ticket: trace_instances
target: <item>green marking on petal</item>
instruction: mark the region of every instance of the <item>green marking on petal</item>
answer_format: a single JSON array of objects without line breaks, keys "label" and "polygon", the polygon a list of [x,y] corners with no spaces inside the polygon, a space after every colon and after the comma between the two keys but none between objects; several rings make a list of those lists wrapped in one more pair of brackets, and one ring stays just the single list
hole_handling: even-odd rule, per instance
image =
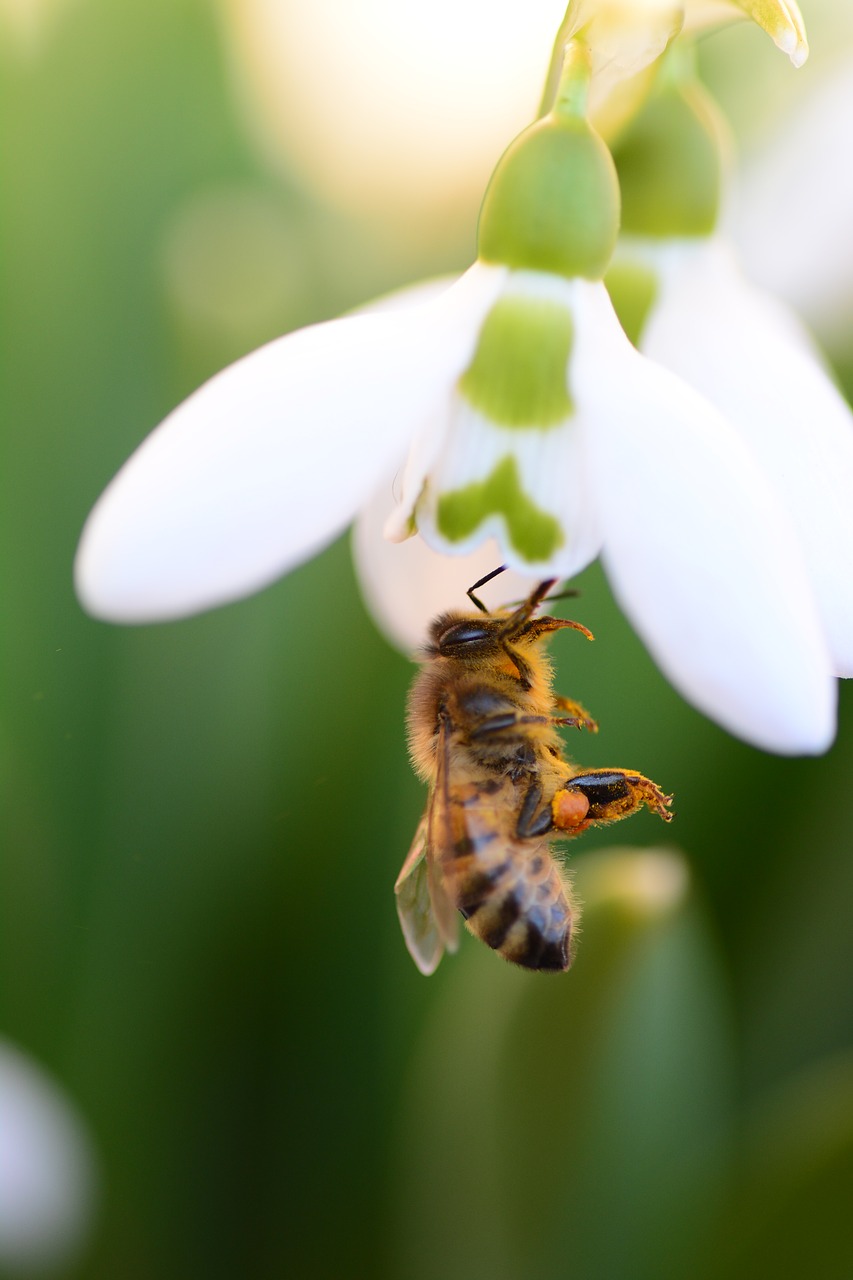
[{"label": "green marking on petal", "polygon": [[658,280],[653,270],[646,266],[635,262],[619,261],[610,267],[605,277],[605,284],[623,328],[634,346],[639,347],[645,325],[658,294]]},{"label": "green marking on petal", "polygon": [[573,413],[574,408],[568,389],[568,365],[573,339],[573,323],[569,311],[558,303],[539,298],[511,296],[500,299],[486,316],[472,363],[460,379],[459,390],[471,405],[492,422],[506,427],[539,429],[557,426]]},{"label": "green marking on petal", "polygon": [[499,515],[504,518],[510,542],[519,555],[532,564],[546,560],[564,543],[563,530],[556,519],[536,506],[521,488],[516,460],[510,455],[501,460],[486,479],[440,495],[437,511],[437,525],[441,534],[451,542],[459,542],[471,536],[489,516]]}]

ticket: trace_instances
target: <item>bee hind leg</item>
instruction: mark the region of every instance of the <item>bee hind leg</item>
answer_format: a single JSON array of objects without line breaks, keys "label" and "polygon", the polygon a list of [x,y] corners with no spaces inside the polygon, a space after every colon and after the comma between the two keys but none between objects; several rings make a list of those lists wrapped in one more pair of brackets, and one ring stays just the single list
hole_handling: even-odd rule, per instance
[{"label": "bee hind leg", "polygon": [[636,771],[611,769],[578,774],[568,781],[565,787],[556,793],[552,801],[552,814],[555,828],[575,834],[593,823],[609,823],[629,816],[645,806],[667,823],[674,817],[669,808],[673,797],[665,795],[659,786]]}]

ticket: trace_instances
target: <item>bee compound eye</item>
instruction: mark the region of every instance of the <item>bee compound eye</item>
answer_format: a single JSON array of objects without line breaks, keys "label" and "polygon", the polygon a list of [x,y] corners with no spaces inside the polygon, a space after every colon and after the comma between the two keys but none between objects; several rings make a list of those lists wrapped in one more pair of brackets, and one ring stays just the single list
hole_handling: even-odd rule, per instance
[{"label": "bee compound eye", "polygon": [[451,625],[439,636],[438,645],[440,650],[458,647],[474,646],[488,639],[491,633],[489,629],[476,623],[462,622]]}]

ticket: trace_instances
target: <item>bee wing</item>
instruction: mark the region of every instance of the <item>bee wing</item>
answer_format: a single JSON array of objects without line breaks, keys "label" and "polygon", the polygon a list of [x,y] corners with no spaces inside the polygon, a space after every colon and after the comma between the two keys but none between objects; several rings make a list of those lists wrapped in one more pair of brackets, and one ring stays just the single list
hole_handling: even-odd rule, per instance
[{"label": "bee wing", "polygon": [[427,852],[430,813],[428,809],[419,823],[411,848],[395,884],[398,914],[406,945],[419,970],[427,976],[435,971],[444,951],[444,944],[433,907]]},{"label": "bee wing", "polygon": [[436,755],[436,778],[426,815],[427,821],[426,861],[430,898],[437,927],[445,948],[451,953],[457,952],[459,944],[459,926],[458,903],[447,887],[442,865],[447,851],[453,847],[453,818],[450,781],[450,736],[449,723],[446,716],[440,719]]},{"label": "bee wing", "polygon": [[447,847],[451,829],[448,774],[448,743],[446,726],[443,720],[439,726],[436,778],[427,809],[417,829],[411,848],[395,885],[398,913],[407,948],[421,971],[430,975],[437,966],[445,949],[452,953],[458,949],[459,933],[457,905],[447,888],[437,852]]}]

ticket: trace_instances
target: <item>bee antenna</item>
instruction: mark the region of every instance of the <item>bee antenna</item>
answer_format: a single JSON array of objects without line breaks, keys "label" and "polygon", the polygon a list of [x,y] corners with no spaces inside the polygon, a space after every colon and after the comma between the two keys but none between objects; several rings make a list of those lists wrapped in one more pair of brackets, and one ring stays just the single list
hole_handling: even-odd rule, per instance
[{"label": "bee antenna", "polygon": [[474,583],[467,591],[467,595],[472,602],[481,612],[488,613],[489,611],[479,598],[473,593],[478,589],[508,569],[506,565],[501,565]]}]

